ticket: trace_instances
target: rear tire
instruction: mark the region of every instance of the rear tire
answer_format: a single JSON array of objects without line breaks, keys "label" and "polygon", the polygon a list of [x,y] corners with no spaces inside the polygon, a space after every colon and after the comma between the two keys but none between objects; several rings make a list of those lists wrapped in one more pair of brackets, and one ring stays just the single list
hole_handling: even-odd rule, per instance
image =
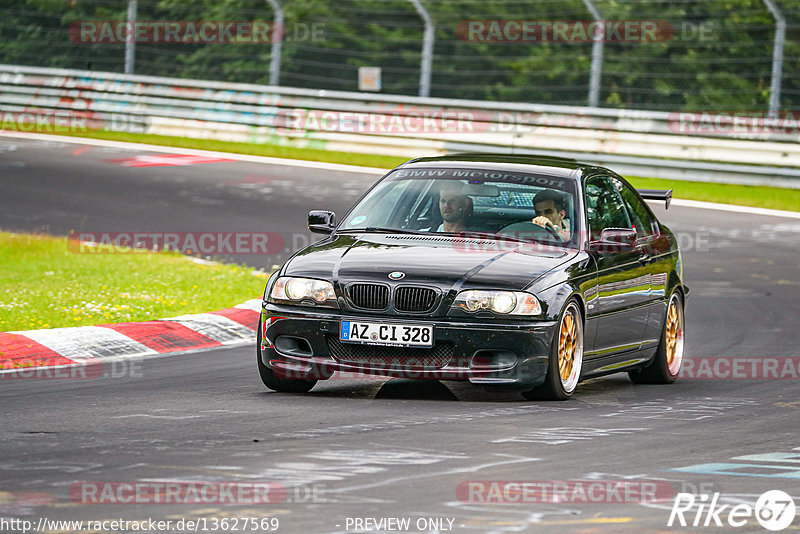
[{"label": "rear tire", "polygon": [[306,393],[312,389],[316,384],[317,380],[288,379],[277,376],[274,370],[270,368],[263,363],[261,358],[262,324],[260,318],[257,330],[257,341],[256,345],[257,363],[260,377],[263,383],[268,389],[279,392],[292,393]]},{"label": "rear tire", "polygon": [[521,392],[527,400],[567,400],[572,396],[579,381],[582,367],[584,340],[583,333],[584,329],[583,318],[576,300],[570,299],[562,312],[552,341],[547,374],[543,384],[530,390]]},{"label": "rear tire", "polygon": [[682,297],[679,291],[675,289],[670,298],[660,341],[653,361],[645,367],[639,370],[629,372],[629,377],[634,384],[671,384],[676,380],[680,372],[683,357],[684,343],[684,306]]}]

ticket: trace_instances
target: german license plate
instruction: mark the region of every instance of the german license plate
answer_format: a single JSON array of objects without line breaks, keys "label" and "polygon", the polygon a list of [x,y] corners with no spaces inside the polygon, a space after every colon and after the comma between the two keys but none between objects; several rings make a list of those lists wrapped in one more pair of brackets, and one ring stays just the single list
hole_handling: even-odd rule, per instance
[{"label": "german license plate", "polygon": [[341,321],[340,340],[346,342],[390,346],[417,347],[433,347],[433,325],[390,324],[355,321]]}]

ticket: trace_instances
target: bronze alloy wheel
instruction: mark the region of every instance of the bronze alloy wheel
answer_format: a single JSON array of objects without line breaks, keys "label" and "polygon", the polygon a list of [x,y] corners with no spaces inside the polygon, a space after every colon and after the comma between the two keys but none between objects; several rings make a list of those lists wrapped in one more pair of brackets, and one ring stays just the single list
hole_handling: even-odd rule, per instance
[{"label": "bronze alloy wheel", "polygon": [[558,356],[558,364],[561,383],[565,392],[570,393],[574,390],[578,382],[582,365],[583,351],[583,334],[580,313],[574,303],[570,303],[564,311],[559,327]]},{"label": "bronze alloy wheel", "polygon": [[680,370],[683,356],[684,336],[683,327],[684,329],[683,311],[679,297],[674,294],[670,300],[667,315],[665,329],[666,355],[667,365],[672,376],[677,376]]},{"label": "bronze alloy wheel", "polygon": [[682,292],[676,288],[672,293],[669,299],[662,331],[657,349],[652,359],[646,366],[629,371],[629,375],[632,381],[637,384],[671,384],[678,378],[681,368],[684,351],[684,312]]}]

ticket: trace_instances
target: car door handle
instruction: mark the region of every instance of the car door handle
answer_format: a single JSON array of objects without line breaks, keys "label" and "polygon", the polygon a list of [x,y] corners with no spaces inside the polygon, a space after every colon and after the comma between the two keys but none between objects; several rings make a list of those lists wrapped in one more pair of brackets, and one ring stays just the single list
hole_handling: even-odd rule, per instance
[{"label": "car door handle", "polygon": [[653,262],[654,260],[651,256],[647,254],[643,254],[638,258],[638,262],[644,265],[647,265]]}]

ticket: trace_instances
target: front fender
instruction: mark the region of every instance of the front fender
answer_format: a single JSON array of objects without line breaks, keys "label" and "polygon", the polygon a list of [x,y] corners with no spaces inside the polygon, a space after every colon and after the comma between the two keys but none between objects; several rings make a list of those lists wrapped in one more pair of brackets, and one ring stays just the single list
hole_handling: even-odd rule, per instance
[{"label": "front fender", "polygon": [[571,297],[575,297],[583,315],[585,318],[585,297],[581,290],[580,286],[571,282],[567,282],[539,291],[533,291],[539,300],[542,306],[544,314],[542,318],[549,321],[557,321],[567,302]]},{"label": "front fender", "polygon": [[569,298],[574,296],[577,300],[585,319],[586,311],[587,294],[591,293],[597,284],[597,269],[593,258],[587,253],[582,251],[573,258],[569,263],[542,276],[533,282],[526,290],[537,296],[542,306],[545,320],[557,320]]}]

